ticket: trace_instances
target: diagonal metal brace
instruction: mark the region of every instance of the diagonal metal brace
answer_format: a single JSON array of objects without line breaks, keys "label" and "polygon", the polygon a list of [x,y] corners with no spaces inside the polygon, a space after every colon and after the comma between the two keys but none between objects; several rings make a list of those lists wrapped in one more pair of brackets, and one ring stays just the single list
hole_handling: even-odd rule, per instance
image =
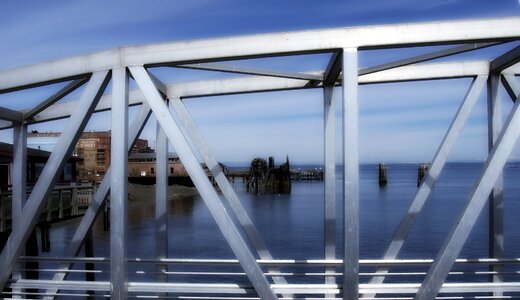
[{"label": "diagonal metal brace", "polygon": [[144,68],[139,66],[133,66],[130,70],[144,95],[158,121],[177,152],[187,171],[190,176],[223,234],[257,292],[262,299],[278,299],[250,250],[247,244],[226,210],[217,193],[209,181],[193,152],[190,149],[188,142],[183,136],[180,129],[169,112],[167,107]]},{"label": "diagonal metal brace", "polygon": [[496,181],[500,175],[503,168],[520,134],[520,114],[519,109],[520,103],[517,99],[501,132],[487,159],[482,173],[479,178],[475,187],[468,198],[465,208],[463,209],[454,226],[444,243],[420,288],[415,299],[434,299],[439,292],[449,273],[477,220]]},{"label": "diagonal metal brace", "polygon": [[[438,178],[456,141],[483,89],[486,85],[487,76],[482,75],[474,79],[450,126],[433,159],[431,165],[414,198],[406,214],[401,221],[395,233],[389,246],[385,252],[384,258],[389,260],[396,259],[418,215],[419,215],[436,183]],[[370,284],[381,284],[385,278],[384,276],[376,276],[371,279]],[[389,267],[380,267],[375,271],[379,274],[383,275],[389,272]],[[365,295],[371,299],[375,294]]]},{"label": "diagonal metal brace", "polygon": [[[88,208],[73,236],[71,241],[65,252],[65,257],[73,257],[78,255],[85,240],[86,236],[100,212],[106,201],[110,186],[111,171],[109,166],[94,196],[90,203]],[[146,102],[143,102],[140,110],[130,126],[129,131],[129,136],[128,141],[129,147],[128,151],[131,151],[136,140],[139,136],[147,122],[151,112],[150,108]],[[52,280],[56,281],[65,280],[69,274],[68,270],[72,267],[72,263],[66,263],[59,266],[62,271],[54,275]],[[50,295],[57,293],[58,289],[50,289],[45,292],[49,295],[43,298],[47,300],[53,299],[56,297]]]},{"label": "diagonal metal brace", "polygon": [[86,125],[110,78],[108,70],[94,73],[83,93],[77,109],[71,116],[68,126],[65,127],[57,147],[52,152],[22,212],[21,218],[22,222],[16,231],[11,234],[0,256],[0,288],[4,287],[29,236],[46,204],[46,200],[57,180],[60,173],[73,150],[79,137]]},{"label": "diagonal metal brace", "polygon": [[[212,153],[204,138],[191,117],[185,106],[180,99],[171,99],[170,103],[174,111],[181,121],[189,136],[185,136],[186,139],[191,139],[195,148],[192,151],[198,150],[204,162],[214,177],[216,182],[237,218],[259,255],[260,259],[272,260],[273,258],[265,243],[259,234],[254,224],[243,207],[235,192]],[[287,283],[284,277],[278,276],[273,276],[274,283],[285,284]],[[272,266],[267,268],[270,273],[280,273],[278,268]]]}]

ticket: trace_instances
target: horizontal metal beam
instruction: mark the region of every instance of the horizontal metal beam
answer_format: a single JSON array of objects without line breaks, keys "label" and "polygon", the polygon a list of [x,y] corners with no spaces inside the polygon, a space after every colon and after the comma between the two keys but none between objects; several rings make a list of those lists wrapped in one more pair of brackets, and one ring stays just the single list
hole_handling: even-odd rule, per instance
[{"label": "horizontal metal beam", "polygon": [[343,48],[360,48],[365,49],[417,45],[448,44],[454,43],[503,40],[520,37],[520,18],[504,18],[502,19],[488,19],[434,22],[407,24],[370,26],[305,31],[285,33],[265,34],[214,39],[179,42],[122,48],[122,53],[125,65],[159,65],[177,62],[201,62],[215,60],[222,60],[302,53],[326,52]]},{"label": "horizontal metal beam", "polygon": [[[439,176],[447,160],[456,141],[466,122],[486,83],[488,76],[481,75],[473,80],[468,91],[436,152],[429,169],[416,193],[414,198],[407,212],[401,220],[387,249],[384,254],[384,259],[395,259],[401,250],[408,235],[414,224],[416,219],[421,212],[437,182]],[[379,268],[376,270],[380,275],[371,279],[370,283],[375,284],[382,283],[385,279],[384,274],[389,273],[389,268]],[[373,297],[376,295],[365,295]]]},{"label": "horizontal metal beam", "polygon": [[448,79],[470,77],[481,75],[487,75],[489,71],[489,62],[484,61],[471,61],[469,62],[457,62],[437,63],[414,65],[410,65],[369,74],[365,75],[359,76],[359,80],[360,84],[373,84],[397,82]]},{"label": "horizontal metal beam", "polygon": [[519,62],[520,62],[520,46],[518,46],[513,49],[491,61],[490,66],[490,72],[494,73],[498,73],[505,69],[506,69],[514,65]]},{"label": "horizontal metal beam", "polygon": [[0,72],[0,93],[15,91],[45,85],[53,83],[66,81],[75,79],[79,79],[89,74],[102,70],[110,69],[121,65],[121,58],[119,49],[104,51],[81,56],[72,57],[49,62],[26,66],[3,71]]},{"label": "horizontal metal beam", "polygon": [[184,137],[179,127],[168,110],[167,106],[162,100],[153,82],[149,77],[147,71],[142,67],[131,67],[130,70],[143,93],[153,112],[165,133],[175,149],[186,170],[190,176],[205,203],[231,249],[239,260],[241,265],[260,296],[265,299],[278,299],[270,287],[268,282],[262,272],[241,233],[234,223],[226,208],[222,205],[221,200],[205,174],[195,155],[191,150],[187,140]]},{"label": "horizontal metal beam", "polygon": [[520,38],[520,17],[509,18],[434,22],[407,24],[367,26],[344,28],[313,30],[286,33],[264,34],[214,39],[187,41],[120,48],[102,52],[7,70],[0,72],[0,93],[65,80],[104,69],[114,68],[119,66],[150,65],[156,66],[189,63],[193,63],[295,54],[330,52],[345,48],[356,48],[365,49],[444,44],[469,43],[484,41],[504,41]]},{"label": "horizontal metal beam", "polygon": [[382,71],[399,67],[408,65],[440,58],[462,53],[495,45],[499,43],[475,43],[473,44],[463,45],[441,50],[408,58],[396,61],[362,69],[359,71],[359,75],[364,75]]},{"label": "horizontal metal beam", "polygon": [[[166,85],[168,98],[188,98],[248,93],[252,93],[310,88],[307,80],[272,78],[260,76],[245,76],[240,78],[174,83]],[[489,70],[489,61],[474,61],[472,62],[461,62],[437,63],[405,66],[357,77],[360,85],[397,82],[423,80],[450,79],[450,78],[473,77],[479,75],[486,75]],[[31,124],[66,118],[73,113],[77,104],[75,100],[70,102],[56,104],[34,116],[28,123]],[[100,100],[94,112],[111,110],[111,95],[104,95]],[[132,90],[129,95],[129,106],[139,105],[143,102],[144,98],[140,90]],[[0,121],[0,130],[12,126],[9,122],[2,125]],[[160,90],[164,90],[164,85],[159,85]],[[310,72],[306,74],[319,74],[319,72]],[[313,87],[322,87],[318,85]]]},{"label": "horizontal metal beam", "polygon": [[224,72],[242,74],[264,76],[282,78],[296,79],[307,80],[315,80],[319,81],[323,80],[323,76],[311,74],[303,73],[286,72],[261,69],[228,65],[220,63],[200,63],[196,64],[191,64],[175,65],[175,67],[181,68],[203,70]]},{"label": "horizontal metal beam", "polygon": [[[240,263],[237,259],[219,259],[197,258],[162,258],[158,259],[148,258],[129,258],[129,263],[142,264],[159,264],[200,265],[235,265]],[[256,259],[257,264],[268,266],[272,265],[287,266],[291,265],[312,266],[339,266],[343,264],[343,259],[272,259],[268,260],[264,259]],[[89,262],[96,263],[107,263],[111,262],[109,257],[78,257],[66,256],[62,257],[54,256],[20,256],[20,261],[81,263]],[[359,264],[364,267],[383,266],[416,266],[429,265],[433,263],[434,259],[360,259]],[[514,265],[520,264],[520,258],[476,258],[472,259],[462,258],[455,259],[455,264],[460,265],[497,265],[501,264]]]},{"label": "horizontal metal beam", "polygon": [[[253,289],[250,285],[246,285],[233,283],[165,283],[143,282],[128,282],[129,293],[172,293],[217,294],[252,295]],[[84,281],[61,281],[21,279],[10,284],[10,288],[33,289],[40,289],[51,288],[62,289],[70,291],[85,291],[89,290],[101,292],[107,292],[110,288],[110,283],[106,281],[98,281],[94,282]],[[520,283],[514,282],[501,283],[471,282],[456,282],[452,283],[445,283],[441,289],[441,293],[487,293],[496,291],[513,292],[520,292]],[[341,287],[336,284],[271,284],[273,290],[278,293],[311,294],[319,294],[328,293],[337,294],[341,292]],[[392,283],[390,284],[360,284],[360,292],[364,293],[371,292],[376,292],[382,294],[412,294],[416,293],[420,285],[416,283]]]},{"label": "horizontal metal beam", "polygon": [[484,206],[489,195],[501,173],[508,158],[514,146],[520,135],[520,101],[517,100],[514,105],[487,159],[482,172],[471,192],[462,211],[439,252],[434,263],[430,268],[426,277],[417,294],[415,299],[431,299],[437,296],[453,264],[460,253]]},{"label": "horizontal metal beam", "polygon": [[24,113],[24,119],[31,119],[35,115],[39,113],[66,96],[81,86],[88,81],[89,77],[79,79],[75,80],[64,87],[33,108],[29,110]]},{"label": "horizontal metal beam", "polygon": [[6,121],[17,123],[21,123],[23,120],[23,113],[22,113],[18,111],[9,109],[4,107],[0,107],[0,119]]},{"label": "horizontal metal beam", "polygon": [[60,138],[59,143],[61,147],[56,147],[50,156],[42,171],[41,175],[38,179],[32,191],[22,212],[21,219],[24,220],[17,230],[11,234],[0,255],[0,288],[3,288],[9,277],[16,261],[32,230],[36,224],[50,194],[64,166],[76,144],[87,123],[94,108],[110,79],[109,71],[105,70],[93,74],[89,82],[82,95],[76,110],[71,117]]}]

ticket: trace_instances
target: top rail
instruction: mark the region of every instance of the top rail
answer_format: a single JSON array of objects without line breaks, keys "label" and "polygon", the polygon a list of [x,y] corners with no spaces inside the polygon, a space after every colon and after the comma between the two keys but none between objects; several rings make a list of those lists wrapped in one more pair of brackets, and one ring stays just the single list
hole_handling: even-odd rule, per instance
[{"label": "top rail", "polygon": [[6,70],[0,72],[0,93],[7,92],[67,80],[76,79],[96,71],[119,67],[148,65],[154,66],[179,65],[189,63],[199,63],[228,60],[287,55],[329,52],[344,48],[374,49],[417,46],[516,40],[520,38],[520,17],[510,18],[468,20],[389,25],[367,26],[266,34],[176,42],[119,48],[101,52]]}]

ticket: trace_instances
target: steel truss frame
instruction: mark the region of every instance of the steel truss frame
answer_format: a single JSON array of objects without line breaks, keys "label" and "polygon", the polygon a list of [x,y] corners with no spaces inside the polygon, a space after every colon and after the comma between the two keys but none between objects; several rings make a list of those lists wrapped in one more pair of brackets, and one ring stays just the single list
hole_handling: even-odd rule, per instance
[{"label": "steel truss frame", "polygon": [[[520,39],[520,17],[331,29],[237,37],[122,48],[4,71],[0,71],[0,94],[59,82],[72,81],[59,91],[27,111],[16,111],[0,106],[0,128],[14,128],[13,232],[0,255],[0,287],[12,287],[14,291],[34,287],[46,289],[46,299],[53,299],[61,289],[75,284],[65,280],[73,260],[64,263],[51,282],[34,282],[16,277],[8,281],[26,242],[66,161],[91,115],[96,112],[112,110],[112,164],[80,224],[66,252],[67,257],[77,256],[93,223],[103,206],[109,191],[111,198],[111,233],[110,282],[81,282],[76,288],[109,291],[113,299],[127,299],[129,291],[155,291],[159,293],[205,290],[207,286],[163,284],[159,285],[128,282],[126,246],[127,232],[127,184],[119,179],[126,177],[128,152],[152,113],[157,117],[158,162],[165,166],[168,142],[172,144],[259,297],[265,299],[291,298],[303,288],[288,284],[279,269],[272,265],[265,266],[274,283],[268,280],[258,260],[273,261],[272,256],[224,175],[211,151],[183,104],[184,99],[216,95],[313,88],[324,88],[325,203],[324,240],[325,275],[324,285],[308,285],[306,293],[320,293],[331,299],[341,291],[343,299],[372,298],[378,293],[414,293],[416,299],[433,299],[442,291],[460,292],[476,290],[490,291],[500,297],[504,291],[519,291],[518,283],[504,283],[499,275],[493,276],[492,283],[480,285],[446,284],[445,280],[490,194],[490,258],[501,258],[503,246],[503,200],[501,196],[501,171],[520,133],[520,116],[518,112],[520,88],[515,76],[520,73],[520,47],[515,48],[491,61],[469,61],[437,63],[423,63],[428,61]],[[434,157],[431,166],[407,213],[403,218],[387,251],[373,278],[368,284],[359,284],[359,206],[358,85],[467,77],[473,80],[467,94]],[[392,285],[383,283],[390,263],[395,261],[410,229],[432,190],[451,150],[486,82],[488,87],[490,152],[482,173],[437,257],[433,262],[422,284]],[[33,191],[25,196],[26,133],[28,124],[70,118],[57,147],[52,153]],[[335,101],[333,95],[336,86],[342,86],[343,112],[343,197],[344,251],[342,263],[343,287],[336,285],[335,190]],[[301,73],[239,67],[220,63],[222,61],[313,53],[332,53],[331,59],[325,70]],[[459,45],[450,48],[364,69],[358,67],[358,52],[367,50],[430,45]],[[164,84],[146,70],[161,66],[209,70],[251,75],[230,79]],[[166,214],[166,169],[158,167],[156,222],[158,271],[168,274]],[[508,119],[502,127],[500,116],[500,81],[515,103]],[[209,182],[199,163],[199,157],[210,169],[222,193],[223,198]],[[85,87],[80,100],[56,103],[85,83]],[[129,126],[128,109],[132,105],[142,106],[136,118]],[[113,83],[112,95],[102,95],[110,79]],[[140,88],[129,92],[130,75]],[[221,286],[222,290],[241,290],[240,286]],[[492,271],[501,270],[493,264]],[[165,281],[161,274],[157,280]]]}]

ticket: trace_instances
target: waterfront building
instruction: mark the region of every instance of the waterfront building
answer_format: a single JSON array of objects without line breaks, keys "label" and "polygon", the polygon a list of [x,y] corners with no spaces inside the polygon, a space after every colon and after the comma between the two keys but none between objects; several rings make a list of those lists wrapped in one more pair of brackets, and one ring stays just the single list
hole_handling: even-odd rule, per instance
[{"label": "waterfront building", "polygon": [[[79,158],[77,165],[78,179],[98,182],[103,178],[110,164],[110,153],[111,131],[92,131],[83,133],[78,141],[74,150],[73,155]],[[32,131],[28,136],[28,147],[37,149],[51,151],[54,146],[57,142],[61,134],[60,132],[44,132]],[[143,139],[138,139],[132,149],[132,153],[149,153],[154,151],[148,145],[148,141]]]},{"label": "waterfront building", "polygon": [[[27,151],[27,184],[34,184],[39,177],[51,153],[47,151],[28,148]],[[2,191],[8,189],[12,183],[13,155],[13,144],[0,143],[0,188]],[[79,157],[71,156],[65,166],[60,178],[61,181],[75,181],[77,177],[77,165],[82,164],[82,159]]]}]

